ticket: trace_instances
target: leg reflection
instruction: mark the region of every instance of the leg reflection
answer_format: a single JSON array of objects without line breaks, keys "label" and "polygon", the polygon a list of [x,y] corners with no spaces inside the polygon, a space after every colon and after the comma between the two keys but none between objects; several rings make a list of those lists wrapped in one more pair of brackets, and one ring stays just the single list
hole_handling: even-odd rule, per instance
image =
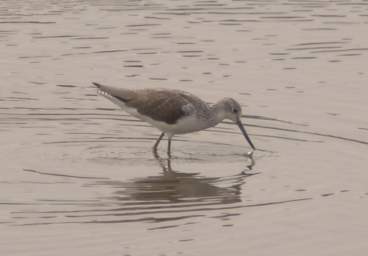
[{"label": "leg reflection", "polygon": [[249,151],[247,155],[248,159],[250,162],[247,166],[247,168],[249,171],[252,170],[256,163],[253,156],[254,152],[255,151]]}]

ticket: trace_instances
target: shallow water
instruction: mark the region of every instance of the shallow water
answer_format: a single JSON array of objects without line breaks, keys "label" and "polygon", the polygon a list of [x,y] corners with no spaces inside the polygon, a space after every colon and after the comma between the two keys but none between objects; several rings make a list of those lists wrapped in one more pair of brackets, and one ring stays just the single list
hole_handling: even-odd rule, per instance
[{"label": "shallow water", "polygon": [[[201,255],[280,255],[366,255],[368,197],[367,180],[368,127],[367,108],[368,1],[139,1],[29,1],[0,1],[1,84],[0,89],[0,158],[2,165],[0,180],[0,255]],[[163,141],[158,157],[150,149],[160,132],[126,114],[97,94],[92,81],[129,88],[171,88],[189,91],[212,103],[224,97],[233,97],[242,103],[244,115],[242,120],[258,150],[254,154],[255,165],[249,169],[250,159],[245,155],[249,148],[235,125],[225,122],[214,128],[195,134],[176,136],[173,145],[173,159],[167,160]]]}]

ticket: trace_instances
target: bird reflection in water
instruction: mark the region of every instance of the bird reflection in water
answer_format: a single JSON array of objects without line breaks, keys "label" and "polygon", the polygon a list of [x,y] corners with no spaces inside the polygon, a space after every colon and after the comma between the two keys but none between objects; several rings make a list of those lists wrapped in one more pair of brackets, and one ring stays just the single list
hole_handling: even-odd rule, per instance
[{"label": "bird reflection in water", "polygon": [[[161,175],[140,178],[136,178],[126,182],[120,181],[103,181],[107,186],[107,183],[115,188],[119,188],[114,193],[113,200],[118,200],[123,204],[134,201],[142,207],[142,201],[148,205],[157,204],[168,204],[167,207],[171,204],[183,203],[187,206],[213,205],[220,204],[227,204],[241,202],[241,190],[246,179],[255,174],[244,171],[235,175],[220,177],[206,177],[202,176],[198,173],[188,173],[176,171],[172,167],[172,163],[173,159],[169,158],[162,158],[158,155],[157,151],[153,151],[154,158],[162,169]],[[246,170],[250,170],[254,165],[254,160],[251,159],[251,163]]]}]

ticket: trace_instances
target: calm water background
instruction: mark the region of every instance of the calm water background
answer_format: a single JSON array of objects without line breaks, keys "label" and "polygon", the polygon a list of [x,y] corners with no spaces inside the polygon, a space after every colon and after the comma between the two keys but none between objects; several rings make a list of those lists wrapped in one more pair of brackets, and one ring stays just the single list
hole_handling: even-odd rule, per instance
[{"label": "calm water background", "polygon": [[[367,250],[368,221],[367,157],[368,149],[367,61],[368,53],[368,1],[241,1],[49,1],[0,1],[0,158],[2,165],[0,175],[0,255],[174,255],[364,255]],[[128,88],[171,88],[189,91],[212,103],[224,97],[233,97],[243,104],[243,121],[258,150],[255,155],[256,165],[248,172],[247,145],[236,126],[225,122],[214,128],[199,133],[175,137],[173,145],[174,159],[166,160],[164,143],[158,158],[150,150],[159,132],[119,110],[109,102],[96,94],[91,81]]]}]

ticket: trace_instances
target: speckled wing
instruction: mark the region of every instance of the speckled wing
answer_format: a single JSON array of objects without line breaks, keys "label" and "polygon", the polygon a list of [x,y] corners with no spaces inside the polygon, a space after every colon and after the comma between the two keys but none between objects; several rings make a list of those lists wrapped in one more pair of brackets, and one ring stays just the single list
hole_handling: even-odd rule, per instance
[{"label": "speckled wing", "polygon": [[141,114],[151,118],[153,120],[165,122],[169,124],[175,124],[179,119],[189,115],[193,113],[193,106],[181,93],[177,91],[159,90],[153,90],[148,89],[144,90],[140,90],[134,91],[136,95],[124,103],[129,107],[133,107]]},{"label": "speckled wing", "polygon": [[136,109],[139,114],[144,115],[154,120],[165,122],[169,124],[175,124],[179,119],[196,113],[198,109],[206,109],[207,105],[195,96],[188,93],[176,90],[157,90],[153,89],[133,90],[111,87],[97,83],[93,83],[103,94],[106,97],[115,102],[118,101],[124,104],[125,106]]}]

